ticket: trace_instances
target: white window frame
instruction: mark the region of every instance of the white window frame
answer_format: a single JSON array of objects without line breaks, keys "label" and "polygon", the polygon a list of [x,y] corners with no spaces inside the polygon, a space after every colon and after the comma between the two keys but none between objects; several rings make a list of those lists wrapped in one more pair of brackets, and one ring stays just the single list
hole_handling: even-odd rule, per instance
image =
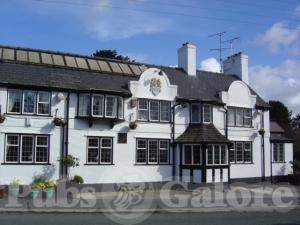
[{"label": "white window frame", "polygon": [[[104,95],[98,94],[93,94],[91,97],[91,107],[90,105],[91,109],[91,113],[93,117],[101,117],[101,119],[104,115],[104,107],[105,109],[104,105],[106,101],[103,100],[105,99]],[[94,114],[94,97],[102,97],[102,114]]]},{"label": "white window frame", "polygon": [[[101,137],[100,140],[100,144],[99,155],[100,153],[99,157],[100,161],[99,162],[101,166],[101,164],[104,165],[102,164],[111,165],[113,163],[112,160],[113,154],[112,156],[113,152],[113,139],[109,137]],[[102,162],[102,150],[105,149],[109,149],[110,151],[110,161],[108,162]],[[110,146],[108,147],[104,146],[106,147],[102,146],[103,140],[105,140],[105,139],[110,141]]]},{"label": "white window frame", "polygon": [[[23,94],[22,90],[16,89],[8,89],[7,92],[8,90],[8,95],[7,102],[8,100],[7,107],[7,112],[11,114],[20,114],[22,113],[23,101]],[[19,112],[13,112],[9,111],[10,99],[10,95],[11,95],[10,91],[19,92],[20,96],[20,108]]]},{"label": "white window frame", "polygon": [[[252,143],[250,142],[244,142],[243,145],[244,150],[243,148],[244,152],[243,153],[243,160],[245,164],[250,163],[252,163],[252,156],[253,158],[252,153]],[[246,161],[245,158],[245,152],[250,152],[250,161]],[[250,145],[250,149],[246,149],[246,144],[249,144]]]},{"label": "white window frame", "polygon": [[[198,165],[196,166],[200,165],[198,166],[202,165],[202,150],[201,145],[197,144],[184,144],[183,147],[184,151],[183,149],[183,165]],[[185,148],[186,146],[190,146],[191,148],[191,164],[186,164],[185,161]],[[199,146],[200,148],[200,162],[199,164],[195,164],[194,155],[194,146]]]},{"label": "white window frame", "polygon": [[[206,164],[212,166],[224,165],[228,165],[228,149],[227,145],[221,144],[211,144],[207,146],[206,151]],[[222,147],[220,146],[224,145],[225,147],[225,152],[226,152],[225,156],[226,158],[225,163],[221,163],[221,155]],[[219,163],[217,164],[215,164],[215,146],[219,146]],[[212,164],[209,164],[208,161],[208,146],[212,146]]]},{"label": "white window frame", "polygon": [[[18,163],[20,158],[20,135],[16,134],[6,134],[5,151],[5,163]],[[7,161],[7,151],[9,146],[17,147],[18,149],[17,161]],[[16,136],[18,139],[18,144],[8,144],[8,136]]]},{"label": "white window frame", "polygon": [[[245,127],[251,127],[252,125],[252,109],[249,109],[245,108],[244,111],[243,123]],[[250,119],[250,124],[246,124],[245,122],[246,120],[247,119],[245,118]],[[250,112],[250,116],[246,116],[246,111],[249,111]]]},{"label": "white window frame", "polygon": [[[275,163],[285,163],[285,147],[284,143],[273,143],[272,146],[272,162]],[[274,148],[276,144],[277,148],[277,157],[275,160],[274,155],[274,150],[275,152]],[[280,150],[280,145],[282,145],[282,150],[283,160],[280,160],[280,154],[281,148]]]},{"label": "white window frame", "polygon": [[[91,107],[91,103],[90,94],[86,93],[80,93],[78,96],[78,113],[77,113],[79,117],[85,117],[89,116],[90,112],[92,111]],[[80,111],[81,108],[82,110],[82,106],[80,106],[80,97],[83,96],[85,97],[88,96],[88,100],[89,100],[88,104],[88,108],[89,112],[88,111],[87,115],[82,115]]]},{"label": "white window frame", "polygon": [[[160,121],[163,122],[170,122],[171,114],[171,109],[170,111],[171,103],[167,101],[160,101],[159,110],[160,112],[159,113]],[[163,120],[162,117],[162,104],[167,104],[168,106],[168,120]]]},{"label": "white window frame", "polygon": [[[160,102],[156,100],[149,100],[149,107],[148,105],[149,112],[149,116],[148,114],[149,121],[154,122],[159,122],[160,116]],[[157,104],[158,108],[157,107],[158,112],[157,110],[157,116],[158,114],[157,120],[151,119],[151,103],[153,103]]]},{"label": "white window frame", "polygon": [[120,119],[124,119],[124,105],[123,107],[124,103],[124,98],[119,96],[118,99],[117,110],[118,118]]},{"label": "white window frame", "polygon": [[[197,124],[201,123],[201,104],[199,103],[192,103],[190,106],[190,122],[193,123]],[[198,107],[198,115],[199,121],[193,121],[193,115],[192,117],[193,113],[193,109],[192,111],[193,106],[194,106],[197,105]]]},{"label": "white window frame", "polygon": [[[236,108],[235,111],[235,126],[239,127],[243,127],[244,125],[244,110],[241,108]],[[238,124],[238,111],[242,112],[241,113],[241,115],[242,123],[240,124]]]},{"label": "white window frame", "polygon": [[[227,120],[228,126],[235,126],[236,122],[236,113],[235,108],[231,107],[229,107],[227,113]],[[233,114],[233,123],[229,123],[229,112],[230,110]]]},{"label": "white window frame", "polygon": [[[49,157],[49,136],[43,135],[39,135],[35,136],[35,153],[34,151],[35,159],[35,163],[38,164],[43,164],[48,163]],[[37,149],[38,147],[47,148],[47,160],[43,162],[37,162]],[[38,145],[37,140],[40,137],[46,137],[47,139],[47,145]]]},{"label": "white window frame", "polygon": [[[118,106],[118,101],[117,96],[111,95],[105,95],[105,117],[108,118],[117,118],[118,114],[117,116]],[[115,115],[109,116],[107,114],[107,98],[110,98],[111,97],[115,99],[115,105],[112,107],[115,107]]]},{"label": "white window frame", "polygon": [[[23,92],[22,99],[22,114],[30,115],[34,115],[36,112],[36,108],[37,108],[36,104],[37,96],[37,91],[28,90],[24,90]],[[31,92],[35,93],[34,100],[34,109],[32,113],[24,112],[25,106],[24,108],[25,102],[25,97],[24,97],[26,92]]]},{"label": "white window frame", "polygon": [[[235,152],[236,158],[235,156],[236,163],[244,163],[244,143],[240,141],[237,141],[235,144]],[[238,161],[237,146],[239,144],[241,144],[242,148],[241,152],[242,150],[242,160],[240,161]]]},{"label": "white window frame", "polygon": [[[137,145],[136,148],[136,160],[135,160],[136,162],[134,163],[139,164],[147,164],[148,156],[147,158],[148,154],[148,150],[147,149],[148,145],[148,141],[149,140],[145,139],[139,138],[141,139],[137,139],[136,144]],[[143,162],[137,162],[137,154],[138,150],[145,150],[145,161]],[[144,141],[145,143],[145,148],[140,148],[138,144],[139,141]]]},{"label": "white window frame", "polygon": [[[33,157],[34,159],[35,154],[34,150],[35,150],[34,146],[35,140],[35,136],[33,135],[20,135],[21,139],[20,148],[20,163],[27,164],[29,163],[30,164],[34,162]],[[32,142],[32,160],[30,161],[24,161],[22,160],[23,148],[23,137],[31,137],[33,141]]]},{"label": "white window frame", "polygon": [[[87,140],[87,145],[86,158],[86,162],[87,164],[98,165],[100,161],[99,162],[100,158],[100,154],[99,156],[100,152],[99,149],[100,145],[100,141],[99,137],[88,137]],[[89,149],[96,149],[98,153],[97,162],[89,162],[88,153],[89,153]],[[98,143],[98,146],[96,147],[94,146],[90,147],[89,144],[89,140],[92,139],[97,139]]]},{"label": "white window frame", "polygon": [[[141,121],[148,121],[149,117],[149,109],[148,100],[144,99],[138,99],[138,108],[137,106],[138,114],[138,120]],[[145,119],[143,119],[139,118],[140,111],[146,112],[146,114],[147,118]],[[146,109],[144,108],[140,108],[140,102],[144,102],[146,103],[145,106],[146,104]]]},{"label": "white window frame", "polygon": [[[203,107],[202,119],[204,124],[208,124],[212,123],[212,110],[213,110],[211,105],[207,104],[203,104],[202,109]],[[205,121],[205,107],[208,107],[209,109],[209,121]]]},{"label": "white window frame", "polygon": [[[158,145],[159,151],[158,158],[159,162],[157,163],[162,164],[169,164],[169,141],[167,140],[161,140],[163,139],[159,140],[159,147]],[[162,151],[166,151],[167,155],[167,162],[161,162],[160,153]],[[167,142],[167,146],[166,148],[162,148],[161,146],[161,142]]]},{"label": "white window frame", "polygon": [[[158,154],[159,148],[159,144],[157,139],[148,139],[148,151],[147,158],[148,164],[159,164],[158,158],[159,160]],[[156,142],[157,149],[156,150],[156,161],[154,162],[150,162],[150,156],[149,158],[150,154],[150,142],[153,142],[151,141]]]},{"label": "white window frame", "polygon": [[[42,91],[38,91],[37,94],[37,98],[36,96],[37,101],[36,106],[36,111],[37,115],[50,115],[51,113],[51,107],[50,109],[51,101],[51,94],[50,92]],[[48,108],[49,112],[47,114],[39,113],[39,104],[47,104],[48,106]],[[40,93],[45,93],[43,94],[47,93],[49,95],[48,102],[44,102],[40,101],[39,100]]]}]

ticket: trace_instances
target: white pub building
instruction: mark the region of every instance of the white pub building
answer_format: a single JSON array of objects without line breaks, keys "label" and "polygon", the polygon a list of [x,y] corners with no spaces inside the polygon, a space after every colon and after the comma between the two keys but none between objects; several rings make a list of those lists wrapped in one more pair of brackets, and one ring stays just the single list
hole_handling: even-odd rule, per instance
[{"label": "white pub building", "polygon": [[80,165],[70,170],[71,176],[80,175],[86,183],[157,182],[175,180],[198,183],[268,180],[283,177],[292,172],[290,162],[293,158],[293,141],[284,137],[284,131],[275,123],[270,123],[269,114],[269,105],[249,86],[248,71],[248,57],[241,53],[230,56],[224,62],[224,73],[215,73],[196,70],[196,47],[188,42],[178,49],[178,68],[128,62],[50,51],[0,46],[0,183],[9,183],[15,177],[21,178],[24,184],[30,184],[35,176],[44,175],[56,180],[65,175],[66,170],[58,160],[61,156],[71,155],[80,159]]}]

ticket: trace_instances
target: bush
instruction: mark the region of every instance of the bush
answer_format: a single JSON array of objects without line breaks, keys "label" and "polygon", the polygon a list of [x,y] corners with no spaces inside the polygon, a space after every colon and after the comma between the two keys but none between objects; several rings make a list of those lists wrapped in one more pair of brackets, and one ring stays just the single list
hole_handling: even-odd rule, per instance
[{"label": "bush", "polygon": [[66,155],[68,156],[65,156],[60,159],[57,160],[67,167],[74,167],[72,168],[79,166],[79,158],[77,158],[71,155]]},{"label": "bush", "polygon": [[292,164],[292,168],[293,168],[295,174],[300,174],[300,161],[299,161],[295,159],[296,160],[289,162]]},{"label": "bush", "polygon": [[75,175],[71,181],[78,184],[83,184],[84,182],[83,178],[81,176],[77,175]]}]

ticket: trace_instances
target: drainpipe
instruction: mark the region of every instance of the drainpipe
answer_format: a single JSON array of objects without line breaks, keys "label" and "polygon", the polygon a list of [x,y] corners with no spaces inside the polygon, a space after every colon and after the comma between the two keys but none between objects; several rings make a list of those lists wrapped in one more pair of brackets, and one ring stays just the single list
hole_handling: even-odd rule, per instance
[{"label": "drainpipe", "polygon": [[[228,140],[228,112],[227,107],[223,106],[224,110],[225,110],[224,121],[225,121],[224,125],[225,129],[225,136]],[[230,168],[229,153],[229,147],[228,150],[228,158],[227,156],[228,164],[228,187],[230,184]]]},{"label": "drainpipe", "polygon": [[264,110],[262,110],[261,123],[261,130],[259,132],[261,136],[261,140],[262,160],[262,181],[265,181],[265,151],[264,134],[265,134],[264,127]]},{"label": "drainpipe", "polygon": [[180,105],[181,106],[183,107],[184,105],[184,103],[176,103],[171,107],[172,113],[172,130],[171,134],[172,144],[172,163],[172,175],[174,182],[176,179],[175,180],[176,173],[176,151],[175,134],[175,111],[176,107]]},{"label": "drainpipe", "polygon": [[272,153],[272,144],[270,141],[270,172],[271,174],[270,175],[271,183],[273,183],[273,177],[272,162],[272,156],[273,158]]},{"label": "drainpipe", "polygon": [[[69,138],[69,113],[70,97],[70,93],[69,91],[66,99],[66,120],[63,127],[65,128],[65,156],[69,155],[68,154]],[[66,176],[68,175],[67,172],[68,168],[66,167],[64,168],[65,172],[64,170]]]}]

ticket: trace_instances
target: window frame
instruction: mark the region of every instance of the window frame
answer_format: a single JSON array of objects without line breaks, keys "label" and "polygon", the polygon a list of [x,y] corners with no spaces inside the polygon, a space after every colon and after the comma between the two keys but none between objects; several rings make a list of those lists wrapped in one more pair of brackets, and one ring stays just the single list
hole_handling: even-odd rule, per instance
[{"label": "window frame", "polygon": [[[19,133],[5,133],[4,153],[4,155],[5,159],[3,164],[11,164],[16,165],[14,164],[23,165],[49,165],[50,159],[50,136],[49,134],[45,134]],[[9,135],[14,136],[18,136],[18,155],[18,160],[13,162],[11,161],[7,161],[7,139]],[[36,162],[36,147],[38,147],[36,143],[37,141],[37,137],[47,137],[47,161],[45,162]],[[28,136],[33,137],[33,144],[32,161],[22,161],[22,137],[24,136]],[[16,146],[17,146],[17,145],[13,145]]]},{"label": "window frame", "polygon": [[[113,139],[114,141],[113,137],[99,136],[87,136],[86,149],[86,161],[85,165],[114,165],[113,160],[114,157],[113,156],[114,151],[113,144],[114,146]],[[97,149],[98,154],[97,161],[98,162],[89,162],[88,159],[88,150],[90,149]],[[102,149],[110,149],[110,162],[102,162],[102,158],[101,153],[102,153]],[[90,147],[89,144],[89,139],[97,139],[98,141],[98,146],[96,147],[94,146]],[[109,147],[103,147],[102,144],[102,140],[104,139],[109,139],[111,144],[111,146]]]},{"label": "window frame", "polygon": [[[170,139],[152,138],[136,138],[136,146],[135,161],[135,165],[151,165],[149,166],[158,165],[171,165],[170,158]],[[157,144],[157,161],[155,162],[150,162],[149,159],[149,146],[151,141],[155,141]],[[166,141],[167,143],[167,148],[164,148],[163,151],[167,151],[167,157],[168,161],[166,162],[161,162],[160,157],[160,152],[162,149],[160,146],[160,142],[162,141]],[[138,150],[145,150],[145,154],[146,158],[145,157],[145,162],[137,162],[137,155]],[[144,148],[138,148],[138,142],[141,141],[145,141],[146,143],[146,149]]]},{"label": "window frame", "polygon": [[[212,111],[213,109],[212,105],[208,104],[203,104],[202,107],[202,121],[204,124],[208,124],[213,123]],[[209,121],[205,121],[205,113],[204,109],[205,107],[209,107]]]},{"label": "window frame", "polygon": [[[7,114],[20,115],[32,116],[47,117],[51,117],[52,97],[52,91],[31,89],[25,89],[11,88],[7,88],[6,111]],[[10,91],[16,91],[20,92],[21,96],[20,97],[20,111],[18,112],[11,112],[9,111],[10,97]],[[32,113],[24,112],[24,93],[27,91],[33,92],[35,93],[34,104],[34,112]],[[38,96],[39,98],[39,93],[48,93],[49,95],[49,101],[48,105],[49,109],[49,113],[48,114],[44,114],[38,113],[38,104],[41,103],[45,103],[43,102],[39,102]]]},{"label": "window frame", "polygon": [[[285,144],[280,142],[276,142],[272,143],[272,163],[285,163]],[[275,154],[274,155],[275,148],[274,150],[275,146],[277,146],[277,150],[276,148],[277,154],[277,159],[274,158]],[[282,154],[283,158],[284,159],[280,160],[280,155],[281,149],[282,150]],[[282,149],[280,147],[281,145],[282,147]]]},{"label": "window frame", "polygon": [[[249,128],[253,127],[253,113],[252,108],[244,108],[240,107],[228,106],[227,113],[227,123],[228,127],[242,127]],[[243,121],[241,125],[240,126],[237,122],[237,111],[240,110],[242,111],[242,121]],[[229,115],[228,110],[232,110],[234,114],[234,122],[233,124],[229,124]],[[250,117],[245,117],[246,111],[249,110],[250,112]],[[245,118],[250,119],[250,126],[249,124],[245,124]]]},{"label": "window frame", "polygon": [[[202,149],[200,144],[184,144],[183,146],[183,150],[182,165],[191,166],[202,166]],[[191,163],[189,164],[185,163],[185,158],[186,160],[185,153],[185,147],[186,147],[189,146],[191,147]],[[201,163],[195,163],[194,156],[194,148],[195,146],[199,146],[200,148],[200,157],[199,162]]]},{"label": "window frame", "polygon": [[[37,115],[43,115],[43,116],[51,114],[51,93],[46,91],[38,91],[37,94],[36,110]],[[48,106],[48,110],[49,110],[48,114],[40,113],[39,112],[39,104],[47,104]],[[49,96],[48,100],[50,101],[47,102],[40,102],[39,98],[40,94],[41,93],[47,93]]]},{"label": "window frame", "polygon": [[[233,150],[231,149],[228,150],[234,152],[234,161],[230,161],[230,164],[253,164],[253,142],[251,141],[234,141],[230,142],[233,144]],[[237,144],[241,144],[242,146],[242,154],[243,160],[239,161],[237,161],[237,152],[236,150]],[[250,152],[250,156],[251,160],[249,161],[245,161],[245,153],[246,151]],[[245,146],[246,144],[250,144],[250,150],[245,150]]]},{"label": "window frame", "polygon": [[[37,164],[41,164],[48,163],[49,159],[49,136],[45,135],[37,135],[35,138],[35,144],[34,155],[35,163]],[[38,147],[47,148],[47,160],[44,162],[37,162],[37,149]],[[47,145],[38,145],[37,141],[39,137],[46,137],[47,139]]]},{"label": "window frame", "polygon": [[[196,124],[200,124],[202,121],[202,110],[201,103],[191,103],[190,106],[190,123]],[[199,121],[193,121],[193,116],[191,115],[193,115],[192,111],[192,107],[194,106],[197,105],[199,110],[198,115]]]},{"label": "window frame", "polygon": [[[4,157],[4,162],[8,164],[12,164],[19,163],[20,155],[20,135],[16,134],[5,134],[5,141],[4,152],[5,150]],[[17,147],[17,160],[15,161],[7,161],[7,154],[8,150],[7,152],[9,146]],[[8,144],[8,136],[16,136],[18,139],[18,144]]]},{"label": "window frame", "polygon": [[[92,106],[90,106],[91,110],[90,108],[91,113],[90,114],[94,117],[102,117],[100,118],[104,117],[105,111],[104,113],[105,106],[106,105],[104,105],[106,101],[105,100],[105,96],[101,94],[92,94],[90,98],[91,98],[90,103],[91,101],[90,105]],[[94,97],[102,97],[102,114],[94,114]]]},{"label": "window frame", "polygon": [[[144,122],[161,123],[171,123],[172,117],[171,112],[172,102],[170,101],[163,100],[147,99],[143,98],[139,98],[137,101],[137,112],[136,110],[137,116],[137,121]],[[150,118],[150,106],[151,102],[154,102],[158,104],[158,120],[154,120]],[[162,114],[161,108],[161,104],[164,103],[168,103],[169,109],[169,119],[168,121],[164,120],[161,119],[161,112]],[[140,111],[146,112],[147,118],[145,119],[140,119],[139,117]],[[140,101],[145,101],[146,105],[147,105],[147,109],[141,109],[140,106]]]},{"label": "window frame", "polygon": [[[159,114],[160,122],[170,122],[171,120],[171,102],[169,101],[159,101]],[[162,104],[168,104],[168,120],[163,120],[162,117]]]},{"label": "window frame", "polygon": [[[224,144],[211,144],[207,145],[205,150],[206,152],[206,165],[209,166],[221,166],[228,165],[229,162],[227,161],[229,160],[228,157],[228,146]],[[219,163],[215,163],[215,146],[218,146],[219,152]],[[208,163],[208,147],[212,147],[212,163]],[[225,156],[226,158],[225,163],[222,163],[222,146],[226,146],[225,147],[224,151],[226,152]]]},{"label": "window frame", "polygon": [[[105,108],[104,106],[105,110],[105,118],[118,118],[118,96],[112,95],[105,95],[105,101],[104,99]],[[107,113],[107,98],[108,98],[111,97],[115,99],[115,111],[116,109],[115,114],[116,115],[108,116]],[[113,111],[112,112],[113,114]]]}]

